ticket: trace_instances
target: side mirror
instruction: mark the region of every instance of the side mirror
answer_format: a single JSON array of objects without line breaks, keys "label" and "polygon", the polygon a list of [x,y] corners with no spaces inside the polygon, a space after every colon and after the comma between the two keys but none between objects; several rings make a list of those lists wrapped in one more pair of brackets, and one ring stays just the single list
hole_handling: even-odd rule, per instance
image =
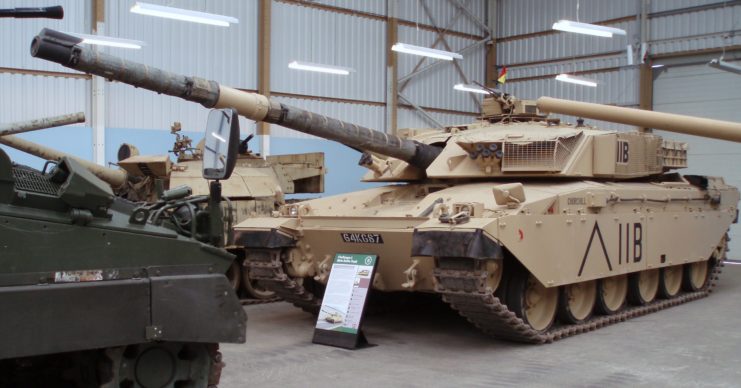
[{"label": "side mirror", "polygon": [[206,127],[205,136],[203,160],[203,178],[210,180],[228,179],[235,167],[239,142],[239,125],[237,111],[231,108],[226,109],[212,110],[209,114]]}]

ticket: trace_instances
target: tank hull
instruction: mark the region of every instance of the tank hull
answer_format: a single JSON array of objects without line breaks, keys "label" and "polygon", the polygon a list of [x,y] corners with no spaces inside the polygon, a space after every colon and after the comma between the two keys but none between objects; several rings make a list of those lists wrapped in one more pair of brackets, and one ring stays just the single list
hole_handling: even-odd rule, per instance
[{"label": "tank hull", "polygon": [[[526,342],[546,342],[564,335],[551,331],[554,319],[532,327],[526,316],[525,301],[519,311],[510,311],[512,288],[524,274],[531,277],[522,281],[526,288],[539,287],[540,297],[553,298],[553,311],[564,303],[555,301],[562,294],[586,284],[590,289],[622,278],[637,284],[645,274],[660,275],[663,288],[681,268],[707,266],[710,274],[725,255],[725,233],[737,217],[738,190],[719,178],[691,177],[684,179],[672,174],[641,182],[573,181],[569,182],[537,181],[522,185],[525,200],[516,205],[498,204],[494,194],[499,189],[520,184],[515,182],[484,182],[453,185],[413,184],[382,187],[294,204],[296,217],[252,218],[236,226],[235,242],[251,249],[275,252],[273,264],[278,263],[284,276],[326,283],[334,254],[340,253],[370,253],[379,255],[378,271],[373,285],[376,290],[437,293],[478,326],[493,335]],[[672,291],[661,302],[656,291],[629,309],[624,301],[607,319],[619,320],[640,314],[637,310],[649,305],[665,307],[702,296],[710,280],[703,280],[687,295]],[[454,223],[440,221],[453,218],[461,206],[469,206],[472,215],[466,219],[460,218]],[[286,285],[261,273],[266,286],[285,292]],[[493,331],[489,326],[505,327],[511,320],[528,329],[525,336],[515,326]],[[509,311],[505,317],[480,315],[481,310]],[[300,306],[308,310],[306,293],[300,292]],[[572,321],[572,327],[580,327],[587,318]],[[596,307],[587,307],[589,318]],[[314,296],[311,303],[317,304],[321,301]],[[481,296],[488,295],[486,299],[470,301]],[[476,306],[473,313],[465,309]]]}]

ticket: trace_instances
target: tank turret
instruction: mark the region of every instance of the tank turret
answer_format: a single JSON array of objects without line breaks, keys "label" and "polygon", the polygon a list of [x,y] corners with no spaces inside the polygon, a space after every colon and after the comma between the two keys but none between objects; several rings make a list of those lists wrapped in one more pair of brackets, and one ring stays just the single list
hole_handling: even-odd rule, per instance
[{"label": "tank turret", "polygon": [[119,58],[78,45],[81,39],[45,28],[32,42],[31,54],[36,57],[52,61],[73,69],[129,84],[138,87],[199,103],[208,108],[230,107],[236,109],[240,115],[252,120],[266,122],[279,125],[309,134],[339,142],[356,149],[377,153],[399,159],[423,170],[428,167],[441,151],[440,147],[434,146],[388,134],[375,130],[314,113],[284,104],[259,94],[246,92],[197,77],[192,77],[176,74]]}]

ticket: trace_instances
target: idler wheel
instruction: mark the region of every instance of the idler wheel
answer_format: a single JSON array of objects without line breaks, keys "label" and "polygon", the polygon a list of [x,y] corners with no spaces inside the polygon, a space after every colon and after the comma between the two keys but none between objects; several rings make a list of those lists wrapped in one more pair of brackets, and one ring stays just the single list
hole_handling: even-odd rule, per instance
[{"label": "idler wheel", "polygon": [[487,274],[485,286],[491,290],[491,292],[495,292],[498,288],[502,280],[503,270],[503,264],[502,260],[487,260],[481,269],[486,270]]},{"label": "idler wheel", "polygon": [[679,265],[664,267],[660,271],[659,296],[663,298],[671,298],[677,295],[681,290],[683,274],[683,266]]},{"label": "idler wheel", "polygon": [[635,305],[644,305],[653,301],[658,294],[660,274],[659,269],[652,269],[637,272],[629,275],[629,288],[628,298],[629,302]]},{"label": "idler wheel", "polygon": [[597,298],[597,281],[587,281],[563,286],[559,295],[559,309],[558,314],[561,321],[573,324],[580,323],[588,319],[592,314]]},{"label": "idler wheel", "polygon": [[226,276],[230,284],[235,292],[239,292],[240,287],[241,283],[241,272],[240,265],[235,259],[227,271]]},{"label": "idler wheel", "polygon": [[601,279],[597,283],[597,298],[595,308],[597,312],[606,315],[610,315],[615,313],[622,309],[625,304],[628,288],[628,279],[627,275],[619,275]]},{"label": "idler wheel", "polygon": [[709,272],[710,260],[708,260],[685,264],[683,287],[685,291],[694,292],[703,289],[707,284],[709,276]]},{"label": "idler wheel", "polygon": [[509,280],[507,293],[508,305],[512,311],[526,323],[530,325],[534,330],[542,332],[550,328],[555,320],[558,304],[558,287],[545,288],[539,281],[526,271],[522,270],[512,274],[512,278]]}]

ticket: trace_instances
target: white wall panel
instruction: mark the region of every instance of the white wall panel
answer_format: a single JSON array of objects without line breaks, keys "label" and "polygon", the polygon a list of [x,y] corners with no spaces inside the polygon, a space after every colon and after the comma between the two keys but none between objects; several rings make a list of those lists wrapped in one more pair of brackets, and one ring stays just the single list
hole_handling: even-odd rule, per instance
[{"label": "white wall panel", "polygon": [[[741,76],[702,65],[669,67],[659,73],[654,83],[654,109],[658,111],[690,115],[737,122],[741,121]],[[684,135],[659,131],[661,135],[667,138],[687,142],[689,146],[688,155],[688,168],[680,171],[684,174],[698,174],[724,177],[726,182],[737,187],[741,187],[741,171],[738,167],[741,163],[741,144],[696,136]],[[729,257],[741,259],[741,229],[735,224],[731,230],[731,239]],[[735,64],[741,64],[738,60]]]},{"label": "white wall panel", "polygon": [[[308,110],[312,112],[328,116],[351,123],[382,131],[384,130],[384,106],[376,105],[365,105],[349,103],[343,103],[282,97],[275,97],[276,100],[286,104]],[[311,138],[314,136],[309,135],[276,125],[271,125],[271,132],[273,136],[281,137],[304,138]]]},{"label": "white wall panel", "polygon": [[108,2],[106,8],[106,35],[145,41],[148,45],[140,50],[114,49],[104,49],[113,54],[131,60],[171,71],[215,80],[234,87],[255,89],[257,84],[256,72],[257,56],[257,1],[201,0],[179,0],[175,1],[147,0],[151,3],[231,16],[239,19],[239,23],[226,28],[201,24],[135,14],[128,12],[134,1],[122,1]]},{"label": "white wall panel", "polygon": [[[373,101],[385,101],[385,22],[371,19],[279,2],[274,2],[273,7],[272,22],[271,90],[289,93]],[[357,71],[347,76],[333,75],[287,69],[288,63],[294,60],[349,67]]]},{"label": "white wall panel", "polygon": [[658,1],[651,1],[650,6],[650,12],[658,12],[674,10],[703,5],[723,3],[723,0],[660,0]]},{"label": "white wall panel", "polygon": [[90,15],[89,2],[84,0],[59,0],[49,3],[36,1],[29,5],[22,1],[12,0],[0,0],[0,8],[10,8],[35,6],[62,5],[65,13],[63,20],[47,19],[18,19],[6,18],[0,19],[0,36],[2,40],[0,47],[0,67],[8,67],[41,70],[60,71],[73,72],[54,63],[31,57],[29,49],[33,38],[44,28],[51,28],[57,30],[70,32],[89,33],[90,29]]},{"label": "white wall panel", "polygon": [[0,122],[4,123],[41,118],[51,116],[80,112],[85,112],[88,126],[90,122],[89,102],[87,100],[87,93],[90,81],[83,79],[77,79],[10,74],[0,74]]},{"label": "white wall panel", "polygon": [[[576,4],[578,0],[499,0],[499,21],[497,35],[500,38],[504,37],[551,30],[552,24],[560,19],[577,20]],[[618,18],[637,14],[639,10],[637,0],[580,0],[579,21],[589,23]],[[671,0],[657,0],[669,2]]]},{"label": "white wall panel", "polygon": [[723,38],[730,33],[728,32],[741,29],[741,6],[729,6],[662,17],[658,17],[650,19],[650,31],[653,54],[705,49],[741,44],[741,36],[737,33],[729,38]]},{"label": "white wall panel", "polygon": [[[446,61],[436,67],[418,75],[411,79],[402,93],[418,105],[471,112],[478,112],[479,108],[472,99],[469,93],[463,93],[452,89],[455,84],[464,82],[452,62]],[[485,45],[480,44],[463,53],[464,59],[458,62],[469,81],[474,82],[484,83]],[[431,47],[436,37],[435,33],[399,26],[399,40],[403,42],[422,46]],[[416,65],[423,57],[400,53],[397,55],[399,77],[403,77],[411,73]],[[459,51],[476,43],[474,40],[448,36],[446,39],[452,51]],[[426,66],[438,60],[426,58],[422,66]],[[440,44],[434,48],[446,50],[444,46]]]}]

